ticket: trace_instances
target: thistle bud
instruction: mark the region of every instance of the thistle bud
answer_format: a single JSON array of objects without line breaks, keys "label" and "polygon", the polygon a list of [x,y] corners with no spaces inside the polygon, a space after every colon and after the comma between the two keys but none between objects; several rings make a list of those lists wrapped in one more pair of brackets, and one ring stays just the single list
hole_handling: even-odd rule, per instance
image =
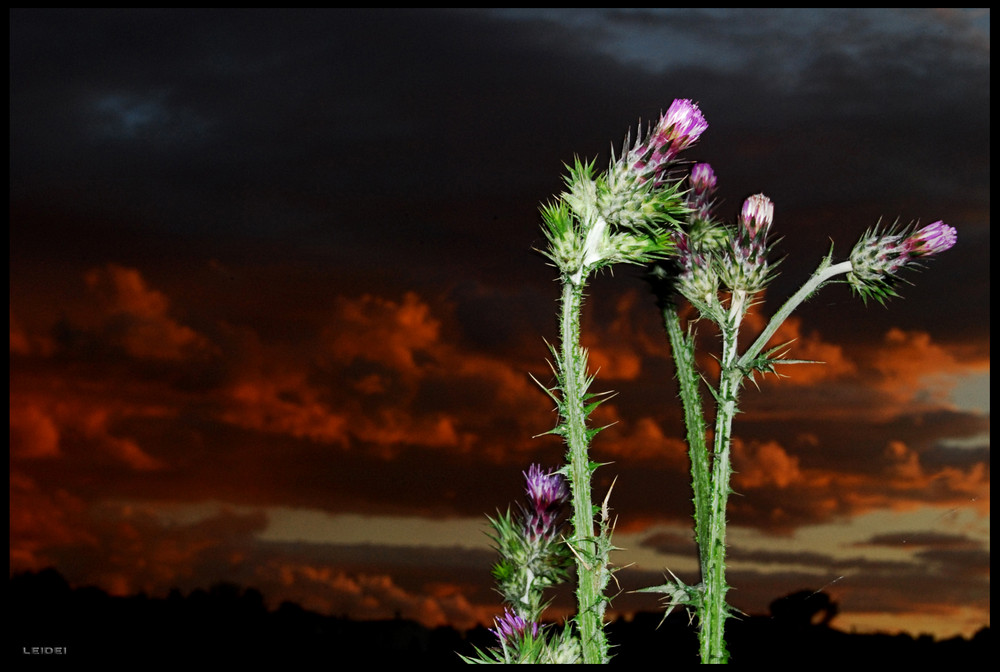
[{"label": "thistle bud", "polygon": [[719,279],[718,274],[710,256],[696,246],[689,235],[678,231],[674,236],[678,251],[677,258],[679,270],[676,282],[677,290],[703,312],[710,312],[712,307],[718,300],[716,295],[719,289]]},{"label": "thistle bud", "polygon": [[746,199],[743,206],[740,219],[740,227],[748,233],[750,238],[756,238],[762,230],[766,233],[772,223],[774,215],[774,206],[770,199],[762,194],[756,194]]},{"label": "thistle bud", "polygon": [[693,192],[696,196],[707,196],[714,192],[717,184],[717,178],[710,164],[706,163],[697,163],[691,168],[690,181]]},{"label": "thistle bud", "polygon": [[850,254],[851,270],[846,276],[853,289],[866,301],[870,297],[882,302],[888,297],[897,295],[894,289],[899,271],[908,266],[917,266],[920,258],[937,254],[951,248],[957,241],[956,229],[941,222],[937,221],[915,232],[909,233],[889,230],[880,234],[877,229],[867,232],[855,246]]},{"label": "thistle bud", "polygon": [[697,163],[692,168],[689,177],[690,190],[688,194],[688,206],[691,211],[691,222],[707,222],[712,219],[713,194],[717,184],[717,178],[709,163]]},{"label": "thistle bud", "polygon": [[731,289],[752,292],[760,291],[767,284],[769,268],[767,260],[767,235],[774,218],[774,203],[761,193],[748,197],[743,205],[739,219],[736,234],[727,253],[728,258],[724,265],[721,273],[723,283]]},{"label": "thistle bud", "polygon": [[640,183],[652,180],[655,188],[662,182],[668,165],[674,161],[679,153],[693,145],[709,126],[697,105],[689,99],[676,99],[662,116],[656,126],[652,128],[646,139],[638,142],[628,154],[630,167]]}]

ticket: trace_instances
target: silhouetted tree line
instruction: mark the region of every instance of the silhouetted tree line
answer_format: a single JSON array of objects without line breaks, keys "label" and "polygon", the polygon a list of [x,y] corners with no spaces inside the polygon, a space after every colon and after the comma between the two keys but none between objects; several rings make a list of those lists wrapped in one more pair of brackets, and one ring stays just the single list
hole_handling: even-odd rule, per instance
[{"label": "silhouetted tree line", "polygon": [[[10,579],[10,645],[19,665],[61,659],[144,663],[154,662],[323,664],[336,668],[386,662],[426,663],[437,666],[462,664],[456,652],[471,653],[473,645],[483,648],[495,645],[495,636],[484,626],[462,633],[448,626],[430,629],[410,620],[357,621],[314,613],[288,601],[269,611],[260,591],[223,582],[185,596],[175,589],[166,598],[114,597],[95,587],[73,589],[55,569],[17,575]],[[727,639],[734,664],[759,663],[805,665],[892,662],[894,666],[910,663],[954,663],[986,659],[990,636],[986,626],[973,637],[936,640],[931,636],[848,634],[829,627],[838,609],[826,593],[803,591],[772,602],[769,616],[747,616],[727,623]],[[608,634],[615,646],[612,664],[636,665],[697,662],[697,638],[686,614],[676,611],[664,622],[658,614],[643,613],[610,623]]]}]

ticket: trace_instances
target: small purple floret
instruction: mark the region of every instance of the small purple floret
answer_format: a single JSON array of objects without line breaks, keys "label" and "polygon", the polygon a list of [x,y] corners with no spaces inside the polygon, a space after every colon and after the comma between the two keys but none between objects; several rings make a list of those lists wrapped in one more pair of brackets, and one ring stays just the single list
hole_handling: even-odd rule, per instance
[{"label": "small purple floret", "polygon": [[690,181],[692,188],[696,194],[701,195],[712,191],[716,188],[717,182],[717,178],[710,164],[706,163],[697,163],[691,168]]},{"label": "small purple floret", "polygon": [[951,248],[957,242],[957,233],[955,229],[939,220],[927,226],[910,236],[906,242],[911,254],[917,256],[938,254]]},{"label": "small purple floret", "polygon": [[495,622],[498,627],[493,632],[499,639],[513,643],[522,638],[529,631],[532,637],[537,637],[539,627],[537,623],[533,622],[529,624],[521,617],[507,609],[504,612],[501,616],[495,618]]},{"label": "small purple floret", "polygon": [[570,495],[566,480],[558,473],[544,473],[539,465],[533,464],[525,475],[527,485],[526,490],[530,506],[524,508],[524,528],[532,542],[542,539],[550,540],[555,538],[559,530],[559,520],[563,506],[569,499]]},{"label": "small purple floret", "polygon": [[762,194],[756,194],[746,199],[743,206],[740,220],[741,224],[752,237],[756,237],[762,229],[765,233],[772,223],[774,215],[774,206],[771,200]]},{"label": "small purple floret", "polygon": [[651,130],[645,141],[638,141],[629,154],[629,164],[640,183],[652,179],[657,186],[668,167],[672,163],[679,153],[693,145],[709,126],[697,105],[689,99],[676,99]]}]

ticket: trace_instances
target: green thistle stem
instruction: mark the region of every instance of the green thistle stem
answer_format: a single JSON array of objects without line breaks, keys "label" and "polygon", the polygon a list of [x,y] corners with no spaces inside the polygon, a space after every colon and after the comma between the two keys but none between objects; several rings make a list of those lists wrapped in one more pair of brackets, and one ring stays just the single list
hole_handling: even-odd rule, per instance
[{"label": "green thistle stem", "polygon": [[708,519],[710,495],[710,484],[705,422],[701,398],[699,391],[700,379],[695,364],[695,340],[693,334],[685,335],[682,329],[677,306],[668,300],[662,307],[662,313],[675,364],[683,408],[691,466],[696,540],[699,548],[708,548]]},{"label": "green thistle stem", "polygon": [[675,361],[684,411],[691,463],[695,510],[695,535],[698,543],[704,596],[699,606],[699,651],[703,663],[727,663],[729,656],[724,639],[725,623],[730,613],[725,599],[729,588],[725,576],[726,548],[726,513],[732,472],[731,459],[732,424],[736,413],[739,390],[752,362],[792,312],[833,277],[851,270],[850,261],[832,265],[828,255],[805,284],[782,305],[756,340],[741,357],[738,351],[738,335],[748,298],[745,291],[734,291],[728,313],[721,322],[723,346],[711,464],[709,468],[701,399],[698,391],[699,379],[695,367],[693,336],[683,334],[677,309],[671,303],[663,306],[663,316]]},{"label": "green thistle stem", "polygon": [[743,374],[737,367],[738,353],[737,344],[739,328],[745,313],[746,291],[733,291],[728,317],[722,326],[723,346],[713,449],[708,544],[700,549],[705,595],[700,619],[699,640],[702,663],[726,663],[729,656],[724,639],[725,622],[730,613],[725,598],[729,588],[725,576],[726,532],[726,508],[730,491],[731,465],[731,436],[733,419],[737,410],[737,400]]},{"label": "green thistle stem", "polygon": [[763,349],[769,340],[783,323],[800,304],[809,298],[824,284],[837,274],[848,273],[853,269],[850,261],[846,261],[830,266],[831,257],[827,255],[809,279],[793,296],[788,299],[772,317],[767,326],[739,360],[738,365],[746,370],[751,362]]},{"label": "green thistle stem", "polygon": [[594,535],[594,507],[592,502],[591,483],[592,470],[588,456],[589,438],[586,425],[585,396],[587,388],[586,353],[580,346],[580,315],[583,299],[583,283],[564,278],[563,285],[561,315],[561,377],[563,390],[562,409],[565,425],[565,437],[568,447],[569,478],[572,497],[573,517],[573,535],[569,542],[575,553],[578,581],[577,592],[578,612],[576,617],[581,639],[584,664],[606,663],[608,646],[603,627],[605,602],[602,594],[605,570]]}]

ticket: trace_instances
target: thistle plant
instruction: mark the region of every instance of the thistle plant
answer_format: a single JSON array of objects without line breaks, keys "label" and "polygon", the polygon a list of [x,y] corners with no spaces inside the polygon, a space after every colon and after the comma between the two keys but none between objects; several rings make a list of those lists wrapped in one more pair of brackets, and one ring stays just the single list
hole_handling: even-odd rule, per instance
[{"label": "thistle plant", "polygon": [[676,100],[644,136],[640,128],[634,145],[627,136],[620,157],[613,157],[607,172],[595,176],[594,163],[577,160],[566,178],[566,191],[541,210],[549,249],[543,251],[558,271],[562,287],[560,310],[560,346],[552,349],[556,386],[545,390],[555,402],[560,421],[550,432],[563,438],[567,448],[566,463],[562,470],[569,482],[572,496],[572,529],[567,541],[576,561],[577,607],[575,622],[584,663],[604,663],[609,659],[609,646],[604,630],[604,616],[609,598],[604,594],[612,575],[608,556],[614,548],[607,496],[599,509],[593,504],[591,482],[598,465],[589,459],[589,445],[601,428],[588,426],[588,416],[608,397],[590,392],[594,377],[587,370],[587,352],[580,344],[580,319],[586,285],[593,272],[617,263],[644,264],[667,257],[677,251],[674,236],[689,212],[682,190],[682,176],[675,173],[679,153],[693,145],[708,126],[698,106],[688,100]]},{"label": "thistle plant", "polygon": [[519,514],[513,518],[509,509],[506,514],[490,520],[495,532],[493,539],[500,558],[492,571],[499,590],[514,615],[528,623],[538,623],[547,603],[543,602],[543,590],[566,581],[569,575],[571,555],[561,537],[564,526],[564,507],[570,496],[564,477],[557,473],[544,473],[539,465],[532,465],[525,475],[526,483],[527,505],[519,505]]},{"label": "thistle plant", "polygon": [[[666,593],[667,612],[679,605],[693,610],[698,617],[699,651],[702,663],[726,663],[730,657],[724,639],[725,622],[733,613],[726,601],[726,506],[730,492],[732,427],[741,388],[746,379],[755,382],[755,374],[775,373],[777,365],[804,362],[785,358],[790,342],[765,349],[776,331],[799,305],[842,274],[856,295],[883,303],[897,292],[901,270],[919,265],[923,259],[949,249],[956,241],[955,229],[939,221],[917,230],[912,227],[868,230],[854,247],[847,261],[832,263],[832,248],[803,286],[780,307],[754,342],[742,354],[738,348],[738,333],[748,310],[756,304],[773,275],[774,265],[769,262],[774,204],[760,193],[745,200],[736,227],[727,227],[713,220],[711,196],[717,181],[708,164],[696,164],[689,179],[690,216],[684,230],[676,235],[678,252],[670,263],[653,267],[653,279],[675,363],[683,407],[692,473],[695,537],[699,551],[701,582],[689,587],[671,573],[672,579],[645,591]],[[696,370],[695,347],[696,336],[692,323],[682,329],[676,300],[684,298],[696,309],[699,318],[715,322],[722,336],[718,383],[708,386],[716,405],[710,448],[699,387],[705,378]]]},{"label": "thistle plant", "polygon": [[579,645],[570,627],[556,635],[551,627],[539,625],[542,613],[549,603],[544,600],[544,591],[567,580],[572,561],[568,547],[563,540],[562,533],[565,523],[564,509],[569,497],[566,481],[560,473],[545,473],[539,465],[532,465],[526,474],[526,504],[519,504],[516,514],[509,511],[489,520],[494,531],[491,537],[500,558],[492,570],[499,591],[506,605],[504,613],[495,620],[496,628],[492,630],[497,639],[497,645],[485,651],[477,649],[477,658],[462,657],[469,663],[569,663],[580,659]]},{"label": "thistle plant", "polygon": [[[578,651],[578,663],[603,663],[609,660],[609,646],[604,630],[604,616],[609,598],[605,593],[613,574],[608,557],[614,548],[607,493],[601,508],[593,503],[591,482],[598,465],[589,459],[589,446],[601,428],[588,426],[589,415],[607,398],[607,394],[589,392],[595,377],[587,371],[587,352],[580,344],[580,324],[585,288],[592,274],[617,263],[646,264],[676,253],[675,236],[689,212],[681,187],[685,174],[675,170],[680,152],[693,145],[708,126],[696,104],[688,100],[676,100],[644,135],[640,126],[634,145],[627,135],[620,157],[613,157],[607,170],[597,175],[594,162],[576,159],[565,180],[566,190],[541,210],[548,247],[540,252],[557,268],[562,288],[559,313],[560,345],[551,347],[556,385],[550,388],[540,384],[555,403],[559,421],[548,433],[562,437],[567,448],[565,463],[558,473],[567,480],[572,514],[564,543],[575,564],[577,611],[572,623],[565,627],[558,642],[548,640],[532,627],[497,628],[499,647],[480,655],[479,662],[537,661],[546,647],[548,659],[565,659],[567,652]],[[532,539],[547,538],[535,530],[532,522],[544,522],[544,516],[530,517],[531,509],[523,509],[520,524],[508,515],[492,519],[495,543],[502,559],[493,570],[500,592],[513,610],[504,622],[537,623],[541,602],[534,590],[562,573],[542,570],[545,559],[557,564],[554,556],[535,552]],[[554,499],[555,485],[531,486],[540,472],[528,470],[529,499]]]},{"label": "thistle plant", "polygon": [[[603,428],[590,426],[589,416],[609,395],[590,391],[595,376],[587,371],[587,352],[580,344],[580,321],[585,289],[592,273],[619,263],[648,265],[676,367],[691,465],[695,539],[699,552],[700,582],[689,586],[674,575],[662,585],[640,591],[666,594],[667,612],[680,605],[693,611],[698,620],[699,652],[703,663],[728,663],[724,624],[734,611],[726,602],[726,509],[730,492],[732,428],[742,384],[783,364],[803,363],[786,357],[790,343],[767,347],[774,334],[798,306],[840,275],[856,295],[882,303],[896,294],[901,272],[955,245],[955,229],[939,221],[924,227],[874,227],[865,233],[845,261],[834,263],[832,247],[809,279],[776,312],[753,343],[740,353],[738,335],[749,310],[760,302],[777,266],[771,259],[774,203],[761,193],[745,200],[735,225],[725,225],[714,217],[716,175],[708,163],[680,164],[679,154],[692,146],[709,126],[696,103],[676,99],[660,119],[632,142],[628,135],[620,155],[599,175],[593,162],[575,160],[565,179],[566,191],[540,209],[548,248],[541,251],[558,271],[562,289],[559,310],[560,344],[551,347],[555,385],[543,388],[556,404],[557,424],[546,433],[561,436],[566,446],[565,465],[549,474],[534,465],[526,472],[528,504],[491,520],[494,544],[501,558],[494,568],[494,578],[507,606],[496,622],[497,645],[467,662],[609,662],[609,645],[604,630],[604,615],[610,598],[605,594],[614,571],[610,562],[613,529],[607,492],[600,507],[594,504],[591,482],[598,465],[589,458],[590,443]],[[561,631],[541,624],[544,589],[568,579],[575,567],[577,612]],[[697,370],[695,325],[700,319],[715,323],[722,337],[718,379],[713,383]],[[712,432],[708,428],[700,391],[705,384],[715,402]],[[684,329],[680,317],[680,300],[689,302],[698,315]],[[559,516],[567,500],[571,510],[566,524]]]}]

